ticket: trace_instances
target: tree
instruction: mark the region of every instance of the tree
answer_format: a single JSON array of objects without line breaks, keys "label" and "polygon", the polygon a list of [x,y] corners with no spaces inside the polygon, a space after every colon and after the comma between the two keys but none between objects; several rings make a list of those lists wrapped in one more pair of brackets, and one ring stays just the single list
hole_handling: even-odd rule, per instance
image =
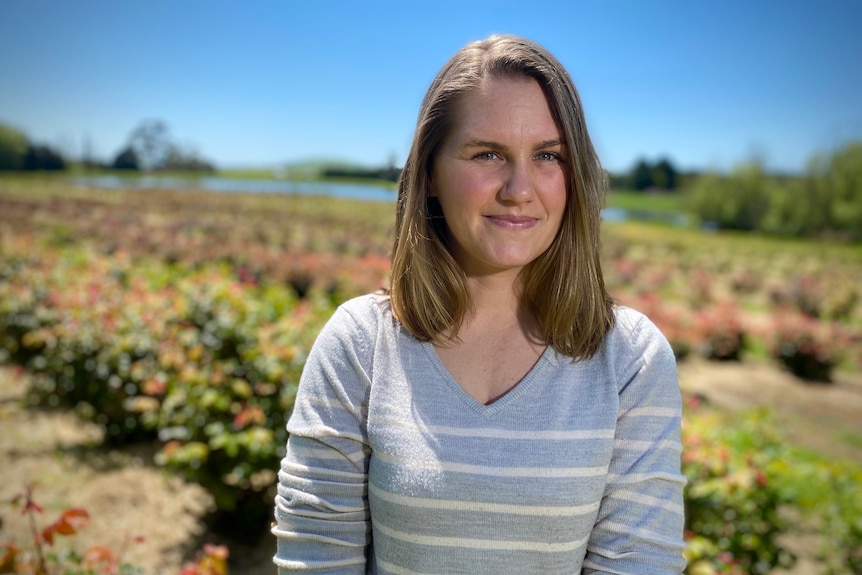
[{"label": "tree", "polygon": [[65,160],[58,152],[47,146],[41,145],[31,145],[28,146],[27,151],[24,157],[22,169],[27,170],[61,170],[65,169]]},{"label": "tree", "polygon": [[629,175],[629,186],[635,190],[642,191],[652,188],[659,188],[665,190],[672,190],[676,188],[678,184],[678,172],[672,164],[667,158],[663,158],[653,165],[643,159],[638,160]]},{"label": "tree", "polygon": [[640,159],[636,164],[631,173],[631,185],[636,190],[643,191],[653,186],[652,170],[649,165],[644,159]]},{"label": "tree", "polygon": [[211,172],[215,169],[213,165],[199,156],[193,149],[181,147],[173,142],[168,126],[162,120],[143,120],[131,133],[126,147],[118,155],[114,163],[114,167],[120,169],[137,169],[150,171],[163,170]]},{"label": "tree", "polygon": [[854,142],[835,152],[829,162],[829,168],[826,185],[830,189],[832,201],[830,208],[830,223],[835,229],[848,233],[855,239],[862,237],[862,142]]},{"label": "tree", "polygon": [[166,160],[161,169],[178,171],[211,172],[216,171],[213,165],[199,157],[197,153],[193,150],[185,150],[175,145],[171,145]]},{"label": "tree", "polygon": [[663,158],[654,165],[651,171],[653,183],[653,186],[666,190],[672,190],[676,188],[678,172],[667,158]]},{"label": "tree", "polygon": [[17,170],[23,168],[24,158],[28,149],[28,141],[25,135],[19,131],[6,125],[0,124],[0,170]]},{"label": "tree", "polygon": [[111,165],[112,168],[120,170],[139,170],[139,164],[137,155],[133,148],[129,147],[126,147],[117,155]]},{"label": "tree", "polygon": [[688,206],[704,222],[708,222],[720,228],[750,231],[760,229],[769,208],[769,196],[771,189],[769,180],[762,165],[754,162],[737,167],[730,175],[707,174],[700,178],[688,191]]},{"label": "tree", "polygon": [[151,170],[164,169],[171,152],[172,146],[168,126],[162,120],[143,120],[132,132],[129,137],[128,146],[134,153],[137,160],[138,168],[144,170]]}]

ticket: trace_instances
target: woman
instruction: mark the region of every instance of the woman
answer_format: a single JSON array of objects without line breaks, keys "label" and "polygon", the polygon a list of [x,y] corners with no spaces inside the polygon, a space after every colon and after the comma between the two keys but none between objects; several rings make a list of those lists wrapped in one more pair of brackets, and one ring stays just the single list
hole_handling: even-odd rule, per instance
[{"label": "woman", "polygon": [[542,46],[518,37],[494,37],[465,46],[441,69],[422,103],[415,138],[400,181],[390,292],[359,297],[342,305],[321,332],[308,359],[288,427],[290,437],[280,473],[276,509],[279,573],[505,574],[608,573],[681,573],[684,563],[679,389],[674,359],[666,340],[645,316],[613,305],[604,288],[599,260],[599,226],[605,179],[587,132],[579,96],[565,69]]}]

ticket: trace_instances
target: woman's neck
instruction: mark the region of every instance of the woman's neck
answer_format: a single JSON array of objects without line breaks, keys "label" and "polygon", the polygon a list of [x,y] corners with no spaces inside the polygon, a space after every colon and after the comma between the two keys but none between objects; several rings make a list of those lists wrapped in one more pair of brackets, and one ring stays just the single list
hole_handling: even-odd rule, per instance
[{"label": "woman's neck", "polygon": [[491,336],[497,334],[519,331],[527,338],[543,346],[545,342],[535,316],[522,305],[516,285],[510,278],[491,276],[468,278],[471,307],[464,319],[458,336],[453,341]]},{"label": "woman's neck", "polygon": [[467,278],[467,285],[470,297],[472,311],[474,316],[482,316],[488,313],[495,315],[508,312],[513,318],[520,313],[520,283],[517,277],[505,275],[476,276]]}]

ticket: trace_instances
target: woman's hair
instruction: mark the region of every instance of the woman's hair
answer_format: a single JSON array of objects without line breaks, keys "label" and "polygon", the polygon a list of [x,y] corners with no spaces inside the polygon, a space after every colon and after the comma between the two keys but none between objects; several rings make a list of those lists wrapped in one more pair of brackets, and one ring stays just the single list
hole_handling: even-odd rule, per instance
[{"label": "woman's hair", "polygon": [[459,97],[480,87],[486,79],[527,77],[536,80],[543,90],[564,143],[564,164],[567,174],[567,200],[560,230],[549,249],[522,270],[521,305],[535,315],[547,344],[575,359],[592,358],[614,323],[613,302],[606,292],[599,259],[600,212],[604,199],[607,179],[589,137],[579,95],[567,71],[545,48],[529,40],[512,36],[494,36],[465,46],[446,63],[432,83],[422,102],[412,146],[399,181],[390,291],[393,312],[407,330],[420,340],[440,342],[444,336],[456,336],[471,305],[465,275],[447,248],[446,225],[437,199],[429,196],[429,185],[438,153],[453,127]]}]

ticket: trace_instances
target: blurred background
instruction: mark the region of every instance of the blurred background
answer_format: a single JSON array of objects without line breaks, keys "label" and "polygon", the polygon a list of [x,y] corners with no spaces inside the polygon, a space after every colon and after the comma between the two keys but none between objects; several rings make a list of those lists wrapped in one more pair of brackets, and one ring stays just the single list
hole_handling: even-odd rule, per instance
[{"label": "blurred background", "polygon": [[[220,168],[282,168],[304,161],[336,160],[369,167],[400,165],[406,157],[420,100],[437,70],[462,45],[495,33],[515,33],[535,39],[552,51],[570,71],[583,97],[588,122],[606,167],[613,173],[626,173],[641,157],[651,162],[665,158],[681,171],[725,169],[756,157],[774,172],[799,173],[815,153],[829,153],[862,134],[862,79],[858,73],[862,44],[856,30],[862,8],[851,0],[814,3],[801,1],[727,2],[719,6],[695,3],[588,0],[528,9],[518,2],[496,2],[493,7],[470,7],[454,2],[436,2],[431,6],[406,3],[290,2],[60,2],[10,0],[0,4],[0,121],[24,134],[30,142],[52,148],[66,160],[112,165],[140,127],[160,125],[178,152]],[[156,158],[138,158],[146,166]]]},{"label": "blurred background", "polygon": [[[557,5],[374,2],[80,1],[0,0],[0,573],[89,573],[141,567],[147,573],[270,573],[274,543],[268,533],[273,485],[299,374],[315,334],[340,302],[387,285],[397,178],[409,149],[419,104],[438,68],[462,45],[498,33],[523,35],[542,43],[566,66],[580,92],[591,134],[611,183],[602,231],[605,282],[616,300],[646,312],[667,336],[677,357],[686,412],[683,428],[689,574],[862,574],[862,43],[862,4],[851,0],[699,3],[583,0]],[[35,549],[49,558],[42,572]]]}]

